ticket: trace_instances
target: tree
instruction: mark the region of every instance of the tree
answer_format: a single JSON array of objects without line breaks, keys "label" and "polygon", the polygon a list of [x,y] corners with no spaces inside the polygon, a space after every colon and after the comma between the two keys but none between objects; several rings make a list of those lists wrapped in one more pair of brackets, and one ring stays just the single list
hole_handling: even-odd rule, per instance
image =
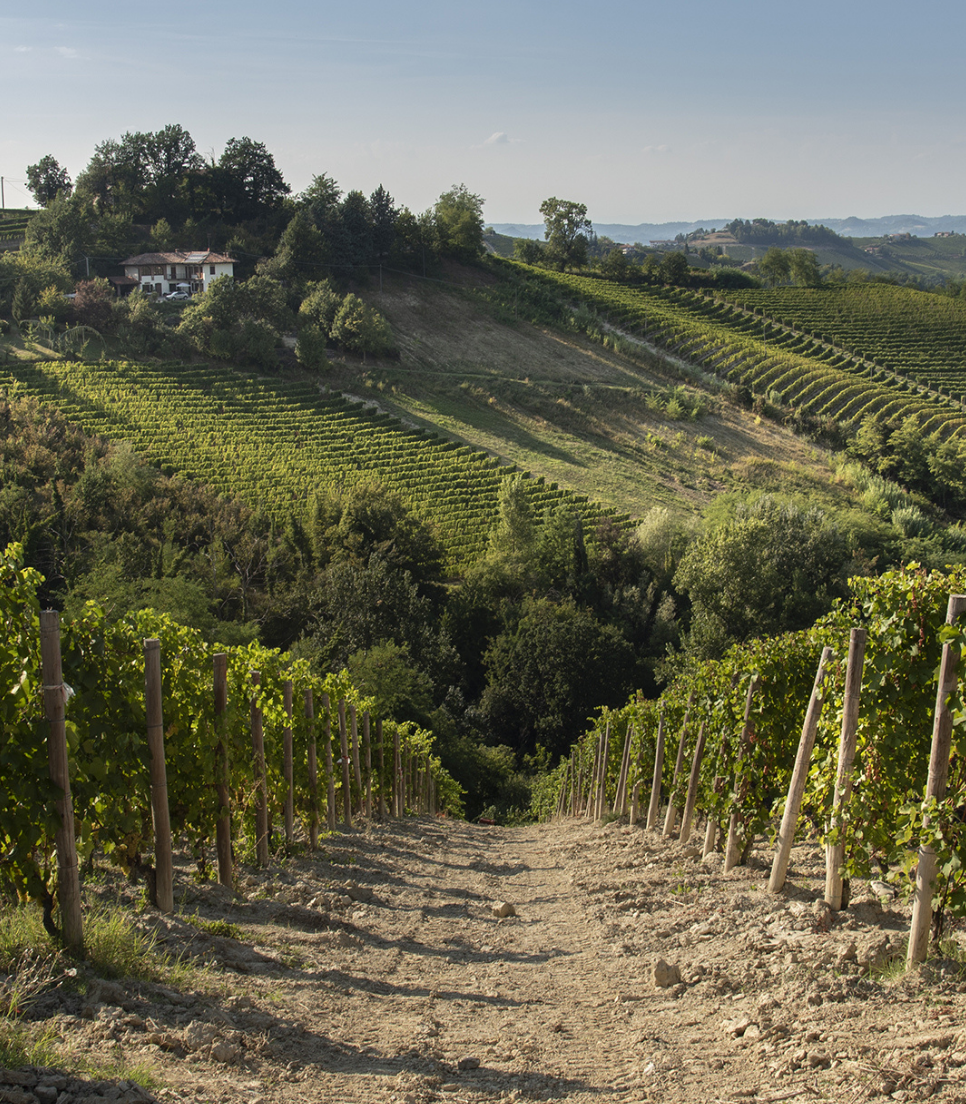
[{"label": "tree", "polygon": [[336,181],[326,174],[314,175],[311,183],[308,188],[296,197],[296,202],[301,206],[308,207],[317,226],[322,226],[325,222],[326,218],[336,210],[342,193]]},{"label": "tree", "polygon": [[47,154],[37,164],[28,166],[26,170],[27,184],[37,203],[46,208],[59,194],[70,195],[72,188],[72,183],[66,168],[62,168],[53,156]]},{"label": "tree", "polygon": [[515,572],[525,572],[534,568],[537,545],[537,532],[525,483],[521,476],[517,474],[503,480],[498,493],[497,520],[489,535],[489,558]]},{"label": "tree", "polygon": [[605,260],[601,263],[600,270],[602,274],[617,282],[623,282],[628,279],[632,267],[623,250],[620,246],[615,246],[608,254]]},{"label": "tree", "polygon": [[375,556],[391,570],[407,572],[425,594],[437,599],[443,571],[443,549],[435,532],[430,524],[412,514],[402,498],[376,481],[363,481],[340,493],[332,492],[314,503],[310,534],[316,560],[322,567],[330,563],[349,562],[361,566]]},{"label": "tree", "polygon": [[771,496],[763,496],[752,503],[740,503],[733,516],[688,546],[674,577],[674,586],[688,595],[692,604],[692,622],[685,649],[699,658],[716,658],[733,642],[805,628],[830,607],[833,598],[845,592],[845,567],[850,555],[845,541],[821,510],[807,509]]},{"label": "tree", "polygon": [[469,192],[465,184],[459,184],[441,195],[434,206],[434,216],[440,252],[445,256],[467,263],[477,260],[485,253],[483,241],[483,197]]},{"label": "tree", "polygon": [[545,221],[545,238],[547,242],[545,257],[548,264],[561,269],[585,265],[587,261],[588,240],[583,231],[590,230],[592,225],[587,216],[587,208],[585,204],[550,197],[542,203],[539,210]]},{"label": "tree", "polygon": [[151,135],[140,132],[127,132],[120,140],[108,139],[96,146],[90,162],[77,179],[74,191],[90,200],[97,210],[107,210],[132,216],[141,212],[144,200],[144,191],[151,178],[149,147]]},{"label": "tree", "polygon": [[514,243],[514,259],[530,265],[535,265],[540,264],[543,258],[544,248],[540,243],[532,239],[516,239]]},{"label": "tree", "polygon": [[306,284],[306,294],[300,305],[298,313],[298,322],[300,327],[309,326],[315,327],[327,337],[331,331],[333,323],[343,301],[343,297],[333,288],[327,279]]},{"label": "tree", "polygon": [[82,254],[89,246],[93,235],[92,228],[94,214],[87,202],[79,195],[71,195],[61,192],[52,199],[44,210],[32,217],[26,228],[24,251],[38,258],[56,263],[72,270]]},{"label": "tree", "polygon": [[308,208],[301,208],[295,212],[282,234],[275,256],[259,265],[259,272],[301,283],[319,277],[325,261],[325,244]]},{"label": "tree", "polygon": [[789,251],[789,268],[791,277],[799,286],[816,287],[822,283],[821,271],[817,256],[811,249],[798,248]]},{"label": "tree", "polygon": [[223,212],[228,219],[239,221],[254,219],[274,212],[291,189],[283,178],[266,146],[247,137],[230,139],[217,165],[217,176]]},{"label": "tree", "polygon": [[689,281],[690,267],[684,253],[679,251],[666,253],[661,262],[659,270],[660,277],[664,283],[676,286],[686,286]]},{"label": "tree", "polygon": [[589,718],[603,705],[615,706],[624,701],[632,688],[635,665],[633,649],[616,628],[600,624],[592,615],[569,601],[558,604],[545,600],[528,600],[520,623],[496,637],[485,655],[488,682],[481,701],[481,710],[490,728],[490,739],[514,746],[518,752],[534,752],[540,743],[556,757],[564,753],[585,729]]},{"label": "tree", "polygon": [[102,333],[111,327],[114,319],[114,300],[111,288],[106,279],[92,279],[79,282],[76,287],[75,298],[73,302],[73,314],[79,324],[89,326]]},{"label": "tree", "polygon": [[388,259],[392,251],[395,239],[395,227],[399,212],[395,207],[393,198],[380,183],[369,199],[369,207],[372,229],[372,250],[376,261],[384,261]]},{"label": "tree", "polygon": [[777,285],[783,283],[789,279],[790,271],[790,260],[788,251],[772,246],[758,262],[758,269],[770,285]]},{"label": "tree", "polygon": [[329,336],[344,348],[361,352],[365,362],[366,354],[380,355],[394,352],[395,344],[389,323],[381,314],[356,296],[351,293],[346,296],[333,321]]}]

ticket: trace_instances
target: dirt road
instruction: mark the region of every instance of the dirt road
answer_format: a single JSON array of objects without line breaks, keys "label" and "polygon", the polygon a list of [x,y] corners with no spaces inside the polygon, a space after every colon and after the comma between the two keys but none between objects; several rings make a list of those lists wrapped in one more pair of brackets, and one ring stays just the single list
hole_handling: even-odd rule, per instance
[{"label": "dirt road", "polygon": [[[158,1101],[421,1103],[514,1100],[667,1102],[919,1100],[966,1101],[966,977],[954,959],[937,961],[922,976],[896,977],[888,962],[900,949],[908,923],[908,908],[855,885],[851,908],[834,916],[823,906],[818,847],[796,849],[787,893],[773,897],[766,890],[769,856],[763,845],[747,865],[724,876],[718,856],[707,860],[636,826],[577,822],[512,829],[488,828],[450,821],[412,820],[331,836],[320,855],[294,857],[264,873],[245,872],[236,894],[179,876],[179,915],[168,919],[146,911],[138,923],[159,931],[165,949],[211,967],[205,979],[188,993],[146,984],[103,983],[50,1009],[50,1023],[74,1048],[150,1068]],[[516,913],[500,919],[493,910],[504,902]]]}]

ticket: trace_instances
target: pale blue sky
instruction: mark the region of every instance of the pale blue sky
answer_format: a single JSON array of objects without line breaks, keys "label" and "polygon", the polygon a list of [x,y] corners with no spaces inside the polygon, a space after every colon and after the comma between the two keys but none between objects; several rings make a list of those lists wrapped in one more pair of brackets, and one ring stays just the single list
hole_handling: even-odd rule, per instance
[{"label": "pale blue sky", "polygon": [[481,5],[439,0],[345,2],[166,0],[159,4],[10,0],[0,15],[0,163],[8,206],[25,202],[24,168],[50,152],[76,177],[102,139],[180,122],[204,153],[219,154],[228,138],[246,135],[265,143],[295,192],[322,171],[367,194],[382,182],[399,203],[419,212],[457,182],[484,196],[486,221],[540,223],[539,203],[549,195],[584,201],[597,224],[732,217],[805,218],[966,213],[966,125],[962,52],[966,29],[966,6],[959,0],[810,0],[808,5],[780,0],[600,0],[593,5],[565,0],[493,0]]}]

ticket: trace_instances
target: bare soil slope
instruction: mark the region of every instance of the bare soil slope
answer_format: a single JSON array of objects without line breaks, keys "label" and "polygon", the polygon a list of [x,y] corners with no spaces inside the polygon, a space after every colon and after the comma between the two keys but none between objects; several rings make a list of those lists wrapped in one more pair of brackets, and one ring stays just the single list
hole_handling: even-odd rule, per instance
[{"label": "bare soil slope", "polygon": [[[661,406],[686,377],[678,366],[651,350],[650,367],[628,360],[581,336],[546,330],[495,312],[463,288],[398,277],[369,297],[390,320],[402,353],[398,363],[336,365],[331,384],[370,400],[411,422],[438,428],[456,438],[635,517],[660,504],[696,511],[721,490],[749,488],[808,491],[836,499],[842,491],[832,486],[824,455],[787,431],[725,401],[705,394],[701,416],[671,415]],[[453,278],[487,280],[486,274],[461,269]]]},{"label": "bare soil slope", "polygon": [[[966,1101],[966,981],[954,961],[935,962],[914,976],[890,975],[887,965],[900,949],[908,923],[908,910],[855,885],[850,909],[831,915],[820,899],[823,882],[817,846],[797,848],[787,893],[773,897],[765,889],[770,858],[764,848],[726,877],[716,855],[703,862],[690,850],[637,827],[569,822],[507,830],[439,820],[412,820],[333,836],[318,856],[302,855],[264,873],[245,872],[237,895],[179,876],[179,916],[142,912],[139,923],[158,932],[166,949],[212,967],[197,991],[180,993],[149,984],[95,982],[85,997],[48,994],[35,1011],[79,1055],[147,1064],[160,1086],[150,1091],[75,1082],[61,1099],[257,1102],[340,1102],[417,1104],[533,1100],[671,1102],[934,1100]],[[53,1104],[59,1096],[40,1095],[47,1074],[22,1070],[0,1099]],[[235,925],[237,938],[210,933],[216,920]],[[493,906],[507,902],[516,914],[499,918]]]}]

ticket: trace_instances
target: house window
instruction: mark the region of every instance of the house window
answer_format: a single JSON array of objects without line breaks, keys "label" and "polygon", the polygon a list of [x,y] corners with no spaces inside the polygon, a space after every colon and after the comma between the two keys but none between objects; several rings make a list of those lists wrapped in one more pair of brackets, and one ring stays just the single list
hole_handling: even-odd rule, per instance
[{"label": "house window", "polygon": [[214,276],[216,272],[216,268],[215,265],[210,265],[209,268],[209,274],[213,276]]}]

